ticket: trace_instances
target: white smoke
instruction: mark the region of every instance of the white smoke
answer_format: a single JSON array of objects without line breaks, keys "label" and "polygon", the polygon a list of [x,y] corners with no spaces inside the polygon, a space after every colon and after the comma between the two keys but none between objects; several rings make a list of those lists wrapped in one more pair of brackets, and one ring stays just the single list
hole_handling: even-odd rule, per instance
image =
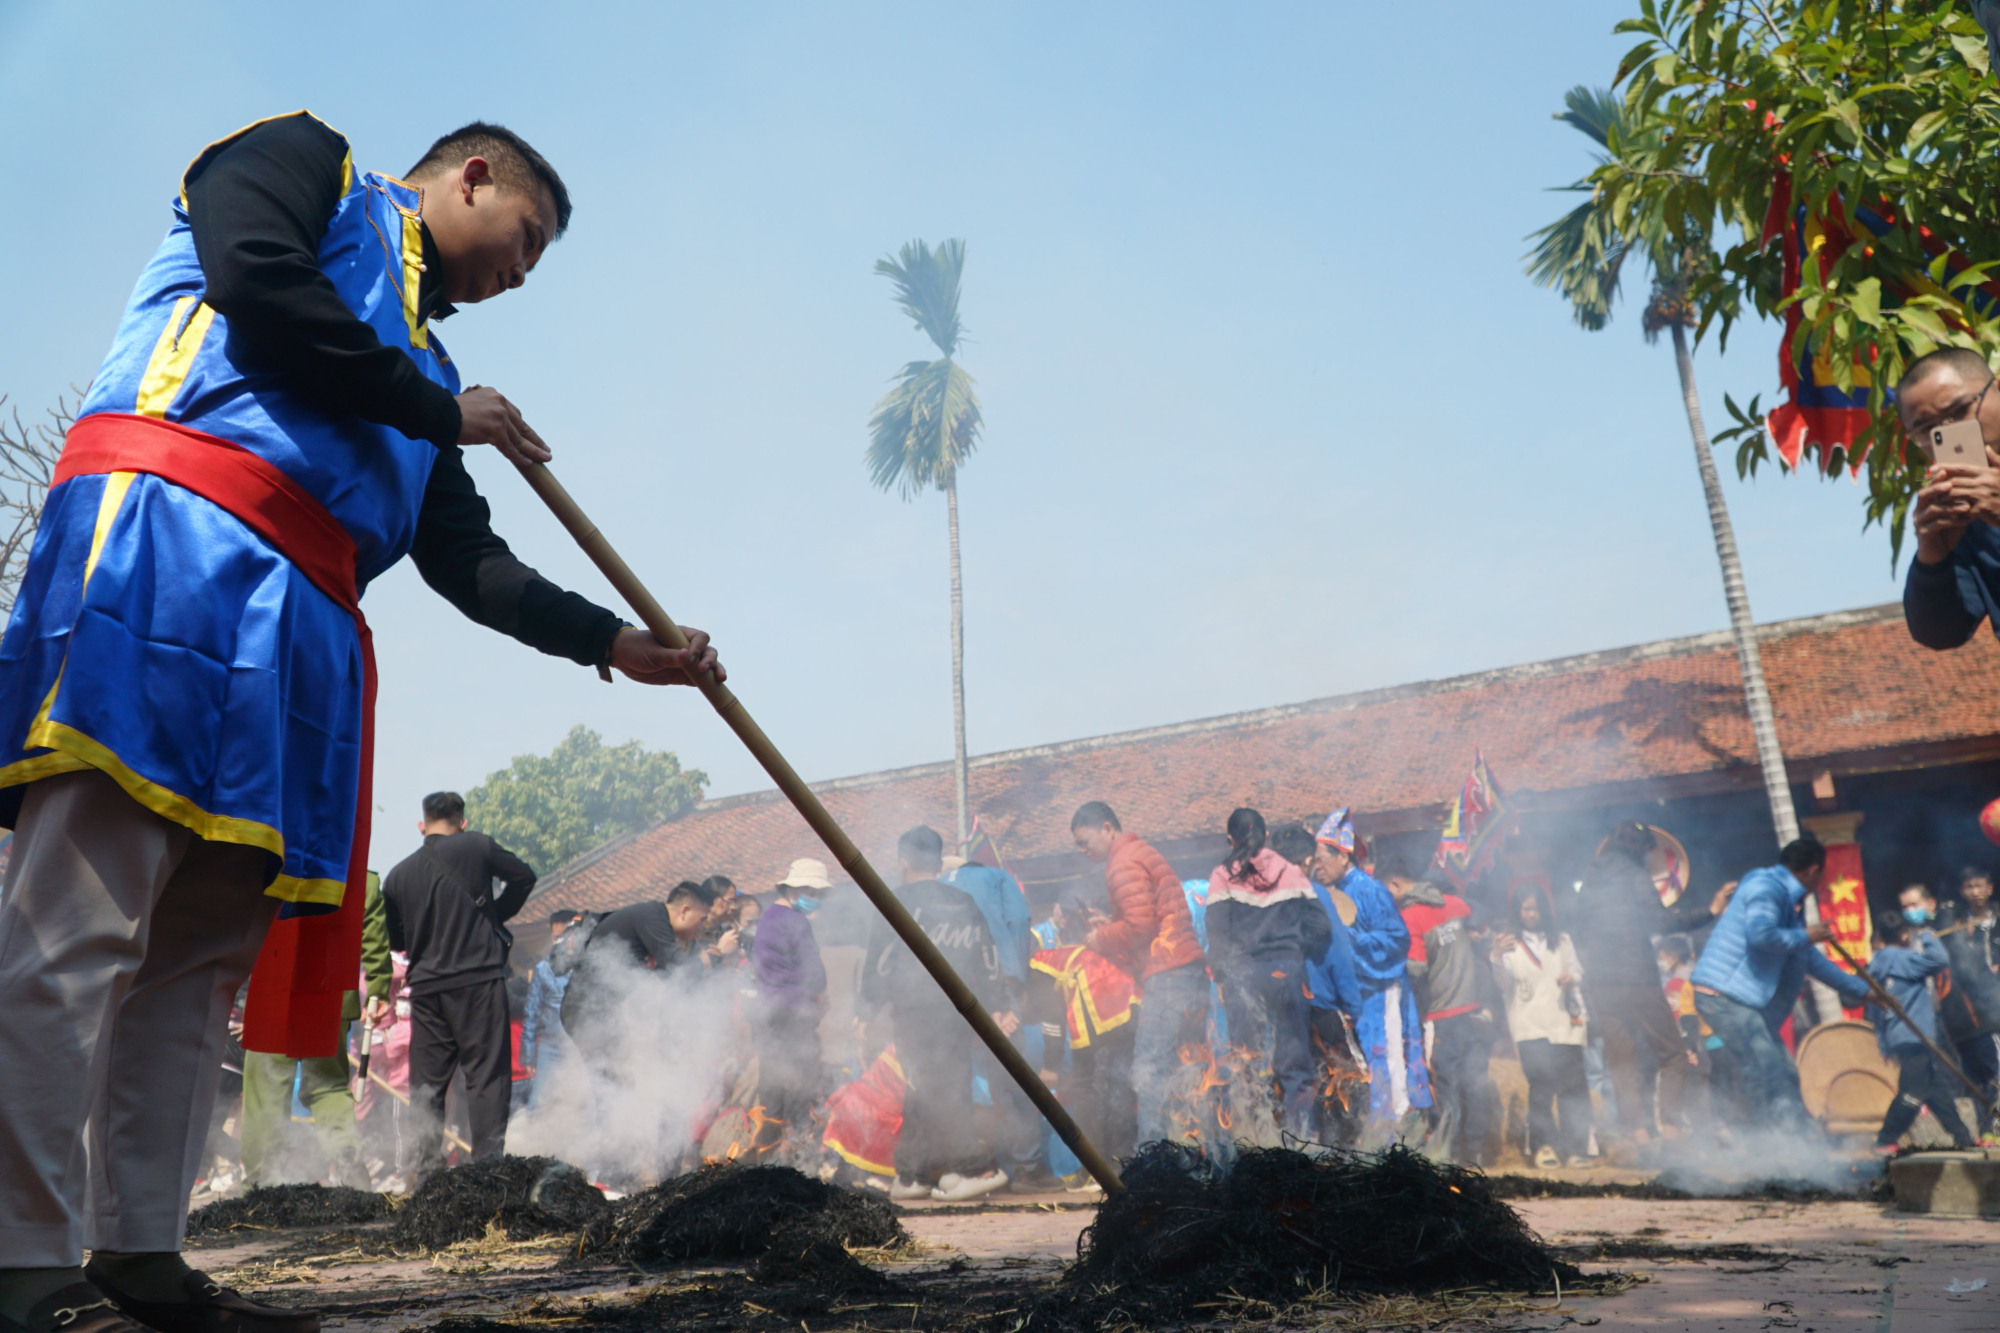
[{"label": "white smoke", "polygon": [[592,975],[572,983],[591,985],[594,999],[604,1002],[581,1047],[573,1043],[549,1072],[550,1083],[537,1089],[534,1109],[510,1120],[507,1148],[511,1154],[550,1156],[575,1164],[594,1180],[626,1188],[651,1185],[699,1162],[693,1141],[751,1058],[739,1036],[736,968],[711,976],[692,966],[661,974],[610,950],[591,958]]}]

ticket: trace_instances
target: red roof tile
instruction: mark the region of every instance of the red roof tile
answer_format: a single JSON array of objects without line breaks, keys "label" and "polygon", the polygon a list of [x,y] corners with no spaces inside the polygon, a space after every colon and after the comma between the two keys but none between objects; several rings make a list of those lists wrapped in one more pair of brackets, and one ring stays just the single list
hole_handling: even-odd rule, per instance
[{"label": "red roof tile", "polygon": [[[1276,818],[1315,818],[1339,803],[1364,813],[1363,832],[1427,824],[1456,791],[1477,746],[1507,789],[1526,803],[1568,801],[1595,805],[1632,794],[1756,787],[1755,755],[1732,639],[1717,633],[1181,724],[976,757],[969,773],[971,803],[1012,863],[1059,857],[1070,850],[1068,819],[1086,799],[1109,800],[1127,828],[1160,843],[1210,836],[1230,809],[1247,803]],[[1849,773],[2000,752],[2000,690],[1968,690],[1967,682],[2000,678],[2000,644],[1985,633],[1958,653],[1936,654],[1911,642],[1895,605],[1759,627],[1762,655],[1792,780],[1805,781],[1822,766]],[[826,856],[799,816],[774,790],[708,801],[661,825],[607,844],[552,875],[536,906],[606,909],[658,893],[679,879],[726,873],[749,889],[774,884],[795,856]],[[918,822],[946,830],[952,821],[951,766],[945,762],[815,784],[822,800],[879,869],[892,861],[896,836]]]}]

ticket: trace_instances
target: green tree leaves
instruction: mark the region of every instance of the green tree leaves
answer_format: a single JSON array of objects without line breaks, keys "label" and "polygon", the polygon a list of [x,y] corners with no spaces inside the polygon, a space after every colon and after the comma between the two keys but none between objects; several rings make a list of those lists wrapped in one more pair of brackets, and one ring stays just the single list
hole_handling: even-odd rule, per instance
[{"label": "green tree leaves", "polygon": [[579,724],[548,755],[517,755],[510,767],[490,774],[484,783],[465,794],[469,825],[490,835],[545,874],[608,839],[661,822],[699,801],[708,779],[700,770],[683,770],[673,752],[645,750],[637,740],[607,748],[598,733]]},{"label": "green tree leaves", "polygon": [[[1986,263],[2000,257],[2000,84],[1991,76],[1985,37],[1963,0],[1767,0],[1742,5],[1695,0],[1640,0],[1638,15],[1618,27],[1642,39],[1620,65],[1625,117],[1658,128],[1655,137],[1613,149],[1586,182],[1617,218],[1657,211],[1688,217],[1691,226],[1741,237],[1693,291],[1701,332],[1716,326],[1723,337],[1743,306],[1775,318],[1796,304],[1804,323],[1800,332],[1842,385],[1866,382],[1870,422],[1850,455],[1837,448],[1814,452],[1816,465],[1831,475],[1866,451],[1867,522],[1888,528],[1893,560],[1925,461],[1904,439],[1889,395],[1910,359],[1947,344],[2000,354],[2000,304],[1972,299]],[[1764,239],[1764,221],[1780,182],[1828,234],[1794,294],[1781,290],[1780,238]],[[1745,446],[1738,465],[1753,472],[1769,451]]]}]

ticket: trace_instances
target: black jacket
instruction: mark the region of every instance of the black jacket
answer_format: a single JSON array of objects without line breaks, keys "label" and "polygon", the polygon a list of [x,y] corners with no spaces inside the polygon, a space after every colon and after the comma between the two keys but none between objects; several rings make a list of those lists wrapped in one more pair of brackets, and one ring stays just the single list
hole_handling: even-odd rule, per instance
[{"label": "black jacket", "polygon": [[1671,909],[1662,904],[1652,876],[1628,856],[1609,851],[1592,862],[1585,875],[1582,890],[1563,907],[1563,925],[1577,951],[1587,989],[1609,985],[1658,986],[1660,982],[1654,937],[1696,930],[1714,919],[1705,900],[1687,892]]},{"label": "black jacket", "polygon": [[[896,895],[989,1013],[1011,1008],[995,944],[984,913],[966,892],[933,879],[908,884],[896,889]],[[878,918],[872,927],[860,988],[860,1013],[870,1019],[886,1006],[895,1008],[899,1029],[913,1018],[962,1023],[944,993],[884,920]]]},{"label": "black jacket", "polygon": [[673,931],[668,907],[662,902],[643,902],[612,911],[596,923],[584,952],[569,977],[560,1008],[560,1021],[572,1038],[596,1049],[618,1036],[599,1020],[616,1016],[615,998],[624,987],[614,978],[621,969],[639,968],[663,981],[677,972],[699,977],[707,968],[700,940],[682,942]]},{"label": "black jacket", "polygon": [[[381,882],[383,907],[392,947],[409,955],[408,980],[412,995],[434,993],[506,977],[508,944],[501,925],[518,913],[536,883],[535,871],[484,833],[468,830],[449,835],[426,835],[423,848],[397,864]],[[494,896],[492,880],[503,880],[504,890]]]}]

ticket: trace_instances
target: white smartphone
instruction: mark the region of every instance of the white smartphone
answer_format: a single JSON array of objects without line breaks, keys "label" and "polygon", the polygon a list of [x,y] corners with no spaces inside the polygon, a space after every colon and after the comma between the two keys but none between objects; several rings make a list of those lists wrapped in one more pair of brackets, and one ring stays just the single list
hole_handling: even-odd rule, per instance
[{"label": "white smartphone", "polygon": [[1941,465],[1948,464],[1983,470],[1989,466],[1981,428],[1977,420],[1969,419],[1934,426],[1928,431],[1931,462]]}]

